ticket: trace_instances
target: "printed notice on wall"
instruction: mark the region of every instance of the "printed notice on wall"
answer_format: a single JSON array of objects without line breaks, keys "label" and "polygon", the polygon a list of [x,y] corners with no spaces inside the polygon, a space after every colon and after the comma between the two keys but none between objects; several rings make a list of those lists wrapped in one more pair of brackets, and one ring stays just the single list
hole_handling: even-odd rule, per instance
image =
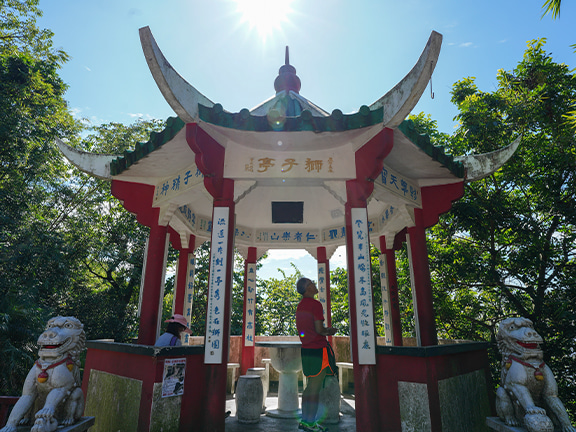
[{"label": "printed notice on wall", "polygon": [[162,386],[162,398],[183,395],[184,391],[184,381],[186,365],[186,358],[179,358],[175,359],[165,359]]}]

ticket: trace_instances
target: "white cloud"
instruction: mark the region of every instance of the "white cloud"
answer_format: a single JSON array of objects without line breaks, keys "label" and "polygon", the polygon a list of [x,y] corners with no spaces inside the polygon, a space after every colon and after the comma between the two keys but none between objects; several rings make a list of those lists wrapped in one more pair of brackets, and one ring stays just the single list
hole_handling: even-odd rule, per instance
[{"label": "white cloud", "polygon": [[148,120],[152,120],[153,118],[150,114],[138,113],[127,113],[128,116],[132,118],[135,118]]},{"label": "white cloud", "polygon": [[289,249],[273,249],[268,251],[268,257],[262,262],[267,265],[273,261],[290,259],[293,260],[297,260],[307,256],[310,256],[306,250],[302,249],[295,249],[297,250]]},{"label": "white cloud", "polygon": [[466,43],[462,43],[458,46],[460,47],[464,47],[467,48],[472,46],[474,44],[471,42],[464,42]]}]

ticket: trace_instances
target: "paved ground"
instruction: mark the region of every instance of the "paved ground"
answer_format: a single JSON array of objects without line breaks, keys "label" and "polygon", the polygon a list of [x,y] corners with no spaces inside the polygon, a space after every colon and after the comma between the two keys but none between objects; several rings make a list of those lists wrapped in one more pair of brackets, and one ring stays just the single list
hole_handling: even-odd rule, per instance
[{"label": "paved ground", "polygon": [[[226,432],[242,432],[246,431],[257,432],[285,432],[289,431],[294,432],[298,432],[298,419],[279,419],[270,417],[266,415],[262,415],[258,424],[242,424],[238,422],[235,413],[236,410],[234,397],[229,395],[226,405],[226,409],[231,411],[231,415],[226,419],[225,426]],[[329,432],[356,432],[355,404],[354,397],[349,395],[344,395],[341,401],[341,414],[339,423],[332,425],[325,425],[329,430]],[[277,394],[270,393],[266,400],[266,407],[271,410],[277,408]]]}]

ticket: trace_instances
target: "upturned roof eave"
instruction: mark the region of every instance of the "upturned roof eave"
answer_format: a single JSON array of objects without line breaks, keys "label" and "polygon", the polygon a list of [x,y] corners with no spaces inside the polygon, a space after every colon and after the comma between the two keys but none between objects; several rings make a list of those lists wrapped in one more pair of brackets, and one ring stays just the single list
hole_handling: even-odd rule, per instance
[{"label": "upturned roof eave", "polygon": [[[276,130],[271,127],[266,116],[254,116],[250,114],[247,118],[244,112],[234,114],[221,111],[215,115],[210,108],[200,107],[201,116],[204,108],[209,110],[204,121],[217,126],[248,132],[280,132],[307,131],[312,132],[316,135],[324,132],[335,133],[377,125],[380,113],[371,111],[367,114],[359,112],[355,114],[338,116],[333,114],[325,118],[319,118],[304,114],[298,117],[287,118],[282,130]],[[154,152],[175,137],[186,124],[178,117],[169,117],[166,128],[160,132],[152,132],[148,141],[144,143],[137,143],[133,151],[125,151],[122,156],[110,162],[110,173],[112,177],[117,176],[127,170],[134,164]],[[433,160],[445,166],[455,177],[464,178],[464,167],[462,163],[455,161],[451,155],[445,153],[444,148],[431,144],[429,136],[418,134],[411,120],[405,120],[397,128],[408,140],[425,153]],[[215,119],[220,121],[207,121]]]}]

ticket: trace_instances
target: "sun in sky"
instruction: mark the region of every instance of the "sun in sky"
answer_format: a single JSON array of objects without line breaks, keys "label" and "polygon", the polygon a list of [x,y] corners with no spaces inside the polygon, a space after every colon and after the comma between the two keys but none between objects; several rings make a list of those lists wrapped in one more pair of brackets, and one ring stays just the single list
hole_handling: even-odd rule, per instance
[{"label": "sun in sky", "polygon": [[291,7],[292,0],[235,0],[237,7],[237,12],[241,14],[241,23],[249,24],[250,30],[255,30],[264,41],[276,31],[281,30],[283,24],[289,22],[289,16],[293,11]]}]

